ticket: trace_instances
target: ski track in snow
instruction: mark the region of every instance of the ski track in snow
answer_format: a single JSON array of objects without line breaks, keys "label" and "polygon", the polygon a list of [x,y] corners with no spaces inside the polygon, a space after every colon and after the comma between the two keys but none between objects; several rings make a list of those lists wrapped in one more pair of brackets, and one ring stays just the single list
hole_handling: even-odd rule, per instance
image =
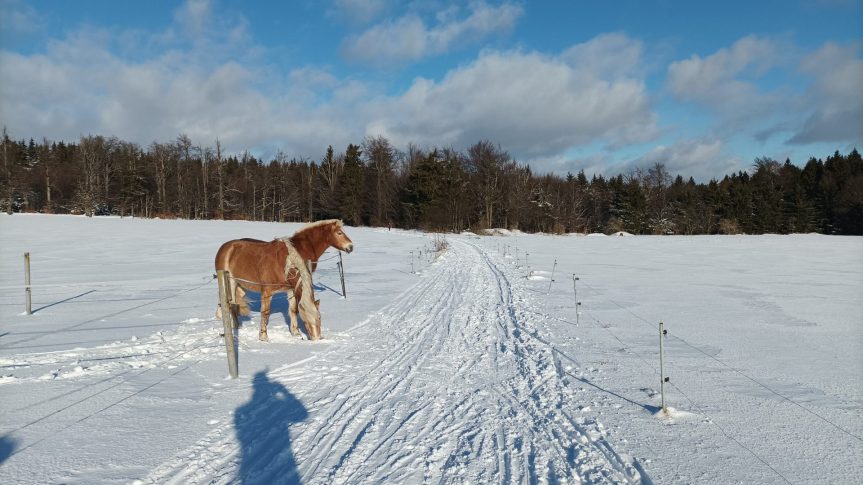
[{"label": "ski track in snow", "polygon": [[[144,483],[228,483],[236,481],[241,466],[243,483],[439,483],[650,483],[639,465],[618,454],[604,438],[604,426],[580,413],[559,352],[538,334],[535,325],[541,314],[531,310],[533,303],[511,267],[497,262],[475,245],[455,239],[448,250],[416,284],[360,327],[350,332],[354,337],[305,363],[273,370],[266,377],[289,387],[308,409],[308,419],[289,425],[268,420],[281,397],[277,396],[249,411],[256,428],[252,442],[239,443],[232,423],[224,424],[153,471]],[[273,446],[290,432],[290,446]]]}]

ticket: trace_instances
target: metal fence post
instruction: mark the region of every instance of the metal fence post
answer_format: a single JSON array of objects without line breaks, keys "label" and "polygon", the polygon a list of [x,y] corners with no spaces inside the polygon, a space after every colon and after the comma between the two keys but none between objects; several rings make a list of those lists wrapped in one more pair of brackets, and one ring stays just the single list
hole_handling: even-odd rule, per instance
[{"label": "metal fence post", "polygon": [[346,291],[344,273],[344,265],[341,252],[338,252],[339,260],[338,264],[340,275],[342,291],[342,295],[346,300]]}]

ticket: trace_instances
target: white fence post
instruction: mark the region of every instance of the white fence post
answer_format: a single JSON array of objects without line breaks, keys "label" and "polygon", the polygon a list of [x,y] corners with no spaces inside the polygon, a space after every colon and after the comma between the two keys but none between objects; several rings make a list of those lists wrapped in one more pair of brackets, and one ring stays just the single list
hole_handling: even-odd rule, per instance
[{"label": "white fence post", "polygon": [[30,255],[29,251],[24,253],[25,275],[25,308],[27,316],[32,314],[31,282],[30,263]]},{"label": "white fence post", "polygon": [[668,413],[666,405],[666,401],[664,391],[666,382],[668,382],[668,378],[664,374],[664,338],[667,333],[664,328],[664,323],[660,321],[659,326],[660,348],[660,373],[661,381],[660,385],[661,399],[661,409],[664,414]]},{"label": "white fence post", "polygon": [[548,289],[547,294],[549,294],[552,286],[552,284],[554,281],[554,275],[556,268],[557,262],[556,258],[554,261],[553,269],[552,271]]}]

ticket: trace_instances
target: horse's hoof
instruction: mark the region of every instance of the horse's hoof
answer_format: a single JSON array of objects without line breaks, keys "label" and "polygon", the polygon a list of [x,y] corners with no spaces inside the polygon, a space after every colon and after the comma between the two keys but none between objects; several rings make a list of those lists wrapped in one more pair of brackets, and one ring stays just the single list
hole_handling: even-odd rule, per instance
[{"label": "horse's hoof", "polygon": [[267,334],[259,334],[259,340],[262,341],[266,342],[269,340]]}]

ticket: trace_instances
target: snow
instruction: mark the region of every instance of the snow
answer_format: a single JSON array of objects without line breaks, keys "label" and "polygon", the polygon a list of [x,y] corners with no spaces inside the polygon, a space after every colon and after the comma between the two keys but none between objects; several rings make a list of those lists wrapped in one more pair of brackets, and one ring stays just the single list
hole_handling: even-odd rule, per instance
[{"label": "snow", "polygon": [[[345,256],[347,297],[343,299],[334,259],[322,262],[315,274],[325,339],[316,343],[292,337],[285,323],[285,298],[275,301],[268,342],[257,341],[257,312],[240,329],[240,379],[228,380],[221,323],[213,318],[216,296],[211,259],[221,242],[238,237],[269,238],[291,234],[300,224],[98,218],[15,214],[0,217],[0,479],[0,483],[419,483],[559,482],[618,483],[855,483],[862,472],[863,398],[861,382],[863,239],[812,235],[772,236],[573,238],[517,234],[505,258],[495,238],[451,234],[447,252],[432,253],[432,235],[409,231],[347,227],[357,251]],[[668,413],[660,411],[657,326],[661,319],[669,332],[665,347]],[[34,315],[23,315],[22,252],[32,252]],[[582,304],[576,316],[572,275]]]}]

